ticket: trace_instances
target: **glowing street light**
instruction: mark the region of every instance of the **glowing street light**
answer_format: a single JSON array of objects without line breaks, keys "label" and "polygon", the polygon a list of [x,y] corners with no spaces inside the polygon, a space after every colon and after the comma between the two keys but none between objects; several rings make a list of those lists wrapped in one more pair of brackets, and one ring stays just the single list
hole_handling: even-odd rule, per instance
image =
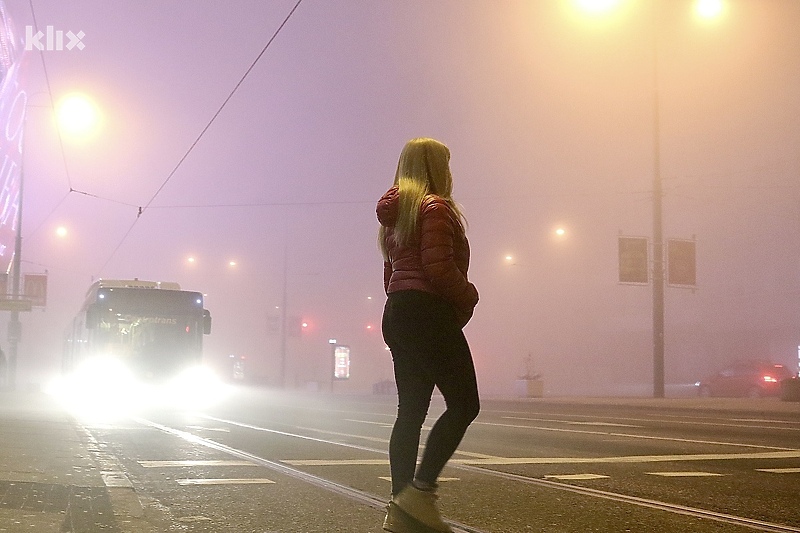
[{"label": "glowing street light", "polygon": [[695,7],[697,15],[704,19],[713,19],[719,17],[722,13],[724,6],[723,0],[697,0]]},{"label": "glowing street light", "polygon": [[56,235],[60,238],[65,238],[68,232],[67,230],[68,229],[63,226],[59,226],[55,231]]},{"label": "glowing street light", "polygon": [[[652,24],[653,81],[652,96],[653,121],[652,123],[653,147],[653,274],[652,291],[653,317],[653,355],[654,397],[664,397],[664,337],[665,307],[664,303],[665,281],[665,271],[663,225],[663,188],[661,172],[659,73],[659,25],[661,9],[667,4],[666,0],[651,0]],[[708,20],[719,17],[724,9],[724,0],[696,0],[695,5],[696,15]],[[616,6],[616,2],[601,0],[575,0],[586,13],[595,15],[604,14]]]},{"label": "glowing street light", "polygon": [[71,93],[62,98],[57,105],[57,120],[60,131],[68,138],[75,140],[92,137],[98,132],[101,124],[101,115],[99,109],[95,104],[87,95],[80,93]]},{"label": "glowing street light", "polygon": [[576,4],[581,11],[591,14],[601,14],[606,13],[616,8],[619,4],[621,0],[576,0]]}]

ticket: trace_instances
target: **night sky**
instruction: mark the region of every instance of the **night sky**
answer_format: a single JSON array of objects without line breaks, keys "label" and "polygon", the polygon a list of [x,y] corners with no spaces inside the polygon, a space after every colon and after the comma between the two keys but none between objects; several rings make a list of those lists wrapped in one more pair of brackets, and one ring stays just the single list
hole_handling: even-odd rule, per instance
[{"label": "night sky", "polygon": [[[4,0],[22,39],[27,26],[84,33],[84,49],[30,51],[24,72],[29,104],[25,129],[22,272],[48,274],[48,307],[24,313],[18,382],[37,382],[58,371],[63,335],[88,286],[99,277],[177,281],[185,288],[204,292],[215,324],[206,342],[206,360],[221,368],[230,354],[246,356],[251,374],[271,383],[278,382],[279,338],[273,327],[285,290],[289,318],[308,320],[307,332],[289,339],[288,385],[303,388],[328,379],[329,337],[352,347],[352,377],[341,390],[369,391],[374,382],[393,376],[380,333],[383,292],[374,203],[391,184],[399,152],[410,137],[433,136],[451,147],[455,197],[467,215],[472,253],[470,276],[482,296],[467,330],[484,395],[508,394],[526,367],[544,376],[546,394],[651,394],[653,376],[651,287],[619,284],[617,238],[621,235],[652,238],[655,136],[664,192],[663,237],[697,240],[697,288],[666,288],[666,379],[671,393],[738,358],[768,359],[797,368],[800,332],[800,3],[795,0],[728,0],[717,20],[700,21],[690,1],[621,0],[613,14],[586,14],[568,0],[269,0],[166,2],[159,0]],[[102,115],[100,130],[91,138],[58,137],[52,104],[73,91],[90,95]],[[0,317],[0,345],[6,346],[6,311]]]}]

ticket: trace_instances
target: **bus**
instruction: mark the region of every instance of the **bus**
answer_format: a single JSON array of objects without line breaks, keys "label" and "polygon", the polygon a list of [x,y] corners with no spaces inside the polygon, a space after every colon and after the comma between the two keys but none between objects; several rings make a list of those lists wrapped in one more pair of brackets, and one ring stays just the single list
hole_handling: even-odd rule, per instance
[{"label": "bus", "polygon": [[211,315],[204,307],[203,293],[181,290],[179,283],[146,281],[137,279],[127,280],[100,279],[89,287],[82,307],[70,325],[66,338],[62,368],[65,374],[73,373],[87,360],[111,361],[122,366],[140,381],[157,381],[171,378],[191,367],[201,365],[203,336],[211,332]]}]

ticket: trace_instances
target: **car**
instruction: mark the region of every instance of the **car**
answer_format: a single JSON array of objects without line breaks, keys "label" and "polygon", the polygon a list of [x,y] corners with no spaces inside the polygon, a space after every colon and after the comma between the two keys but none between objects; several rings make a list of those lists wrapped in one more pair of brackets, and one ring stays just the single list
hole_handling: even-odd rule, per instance
[{"label": "car", "polygon": [[741,361],[735,363],[712,376],[696,383],[698,395],[704,397],[752,397],[779,396],[781,392],[781,381],[792,377],[792,373],[782,364],[760,361]]}]

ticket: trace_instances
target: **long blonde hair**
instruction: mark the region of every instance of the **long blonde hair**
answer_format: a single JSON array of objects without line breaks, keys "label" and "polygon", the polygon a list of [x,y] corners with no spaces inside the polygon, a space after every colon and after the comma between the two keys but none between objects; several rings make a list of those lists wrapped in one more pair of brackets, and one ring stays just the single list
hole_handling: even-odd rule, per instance
[{"label": "long blonde hair", "polygon": [[[461,210],[452,198],[452,177],[449,165],[450,151],[446,145],[434,139],[428,138],[416,138],[407,142],[402,151],[398,163],[394,183],[398,188],[400,200],[398,218],[394,228],[394,239],[398,244],[407,246],[416,244],[418,237],[418,225],[421,204],[427,195],[433,194],[442,198],[449,206],[455,215],[455,220],[463,229],[466,225],[466,220]],[[381,226],[378,240],[385,258],[386,256],[385,227]]]}]

